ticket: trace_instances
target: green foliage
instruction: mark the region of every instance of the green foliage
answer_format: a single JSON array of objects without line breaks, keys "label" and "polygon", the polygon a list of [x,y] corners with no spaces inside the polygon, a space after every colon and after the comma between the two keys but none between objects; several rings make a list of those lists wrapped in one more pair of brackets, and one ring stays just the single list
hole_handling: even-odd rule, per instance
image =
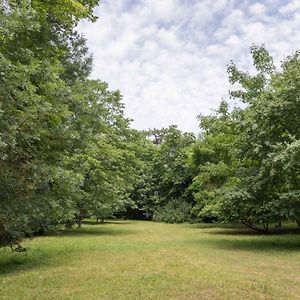
[{"label": "green foliage", "polygon": [[155,211],[153,215],[153,220],[160,222],[173,223],[178,223],[189,222],[191,219],[191,204],[190,204],[186,202],[181,199],[174,199],[169,201],[166,205],[162,207],[158,207]]},{"label": "green foliage", "polygon": [[230,92],[231,97],[244,102],[247,108],[230,108],[224,100],[217,111],[209,116],[198,116],[202,136],[197,141],[192,133],[182,133],[176,126],[139,132],[130,128],[130,121],[124,117],[122,99],[120,91],[110,91],[106,83],[90,79],[92,60],[83,37],[74,30],[81,19],[94,21],[93,8],[98,4],[98,0],[61,0],[57,1],[19,0],[6,0],[0,4],[0,239],[0,247],[18,242],[22,236],[40,234],[55,230],[62,225],[77,222],[80,228],[83,217],[92,216],[101,219],[111,217],[117,213],[128,216],[133,212],[147,218],[169,222],[182,222],[195,218],[205,221],[240,221],[257,230],[257,223],[267,230],[269,223],[288,219],[295,221],[300,226],[300,102],[300,53],[296,52],[284,60],[280,69],[275,68],[271,56],[263,46],[252,46],[250,50],[257,74],[241,71],[233,62],[228,66],[229,81],[241,88]]},{"label": "green foliage", "polygon": [[251,50],[253,61],[258,74],[253,76],[241,71],[232,63],[228,69],[231,83],[239,83],[242,89],[231,92],[231,96],[248,104],[246,108],[229,112],[226,103],[222,103],[215,115],[206,117],[200,117],[200,127],[204,133],[203,139],[193,146],[189,161],[191,167],[195,174],[191,188],[197,201],[193,211],[202,218],[210,217],[225,221],[234,221],[239,220],[254,229],[261,230],[253,224],[261,224],[266,232],[269,223],[286,219],[294,220],[299,224],[300,213],[299,198],[299,149],[300,131],[298,119],[300,114],[299,90],[300,62],[299,52],[287,58],[282,64],[281,70],[275,70],[270,56],[264,47],[253,46]]},{"label": "green foliage", "polygon": [[[192,196],[188,189],[187,189],[191,182],[191,175],[186,164],[187,154],[189,147],[194,141],[194,136],[190,133],[182,133],[175,125],[161,130],[151,130],[146,133],[149,140],[144,142],[144,146],[141,157],[143,164],[140,170],[139,177],[134,186],[131,196],[135,204],[135,208],[143,213],[146,218],[152,218],[159,211],[165,211],[169,209],[168,203],[174,201],[174,199],[179,199],[186,204],[194,202]],[[150,140],[154,137],[151,144]]]},{"label": "green foliage", "polygon": [[236,109],[230,113],[226,102],[222,102],[218,111],[213,116],[199,116],[200,125],[204,132],[203,138],[195,143],[191,148],[188,160],[189,165],[194,174],[193,181],[189,188],[193,193],[196,203],[193,209],[193,213],[203,221],[211,221],[220,219],[219,206],[219,199],[224,190],[236,184],[235,170],[237,165],[235,143],[236,145],[238,134],[238,125],[241,119],[242,110]]},{"label": "green foliage", "polygon": [[79,227],[84,216],[88,215],[111,214],[122,209],[130,203],[129,194],[136,176],[136,168],[140,164],[136,154],[139,141],[137,132],[129,128],[129,121],[123,115],[120,91],[110,92],[106,83],[88,78],[91,68],[91,58],[85,45],[85,41],[74,29],[78,21],[83,18],[94,20],[92,9],[99,1],[24,1],[5,1],[0,7],[0,106],[0,182],[0,213],[2,246],[18,240],[23,235],[40,234],[54,230],[62,224],[78,221]]}]

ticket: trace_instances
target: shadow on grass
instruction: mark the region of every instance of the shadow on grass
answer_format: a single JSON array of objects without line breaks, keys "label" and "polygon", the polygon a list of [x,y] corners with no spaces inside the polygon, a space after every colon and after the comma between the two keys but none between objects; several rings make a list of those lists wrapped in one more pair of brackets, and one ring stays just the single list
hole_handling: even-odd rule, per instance
[{"label": "shadow on grass", "polygon": [[267,236],[272,235],[283,235],[296,234],[300,235],[300,228],[292,225],[294,224],[287,224],[281,228],[275,227],[273,224],[270,228],[268,232],[262,232],[251,229],[240,223],[200,223],[198,224],[187,224],[186,228],[187,227],[197,229],[212,229],[212,231],[207,231],[204,233],[213,234],[236,235],[259,235],[259,236],[263,235]]},{"label": "shadow on grass", "polygon": [[[264,236],[272,236],[285,235],[289,235],[293,234],[296,235],[300,235],[300,228],[273,228],[268,232],[267,233],[255,231],[255,230],[248,229],[244,227],[245,228],[241,228],[233,230],[227,230],[223,228],[223,230],[209,232],[209,234],[231,235],[235,235]],[[228,226],[227,229],[229,229]]]},{"label": "shadow on grass", "polygon": [[91,225],[97,225],[101,226],[102,225],[106,225],[115,224],[120,225],[124,224],[125,225],[132,224],[132,222],[130,222],[122,220],[106,220],[102,223],[100,222],[96,223],[98,222],[94,219],[86,219],[82,221],[82,224]]},{"label": "shadow on grass", "polygon": [[[196,224],[191,226],[196,229],[212,229],[201,232],[211,237],[207,238],[203,237],[199,240],[193,241],[189,241],[190,243],[200,245],[206,245],[221,249],[239,250],[262,251],[300,251],[300,228],[293,228],[290,224],[285,228],[270,228],[269,233],[263,233],[250,229],[239,223],[235,224]],[[227,236],[227,238],[223,238],[223,236]]]},{"label": "shadow on grass", "polygon": [[234,223],[223,224],[221,223],[200,223],[196,224],[187,224],[187,227],[198,229],[242,229],[246,227],[239,223],[234,224]]},{"label": "shadow on grass", "polygon": [[201,239],[192,240],[186,241],[188,243],[201,246],[205,245],[211,247],[222,249],[260,251],[300,251],[300,228],[272,228],[268,234],[261,233],[247,228],[240,225],[221,224],[217,225],[209,224],[212,226],[206,226],[202,224],[198,224],[201,226],[193,227],[197,229],[213,229],[211,230],[202,232]]},{"label": "shadow on grass", "polygon": [[60,232],[54,234],[49,236],[51,236],[60,238],[69,237],[77,237],[81,238],[85,236],[99,236],[103,235],[114,236],[120,236],[134,234],[135,232],[134,230],[106,228],[100,227],[101,226],[97,227],[87,227],[89,228],[84,227],[79,229],[67,229]]},{"label": "shadow on grass", "polygon": [[[104,228],[100,226],[84,227],[80,229],[76,229],[64,230],[46,237],[54,238],[53,241],[39,246],[38,242],[33,246],[29,246],[27,253],[13,253],[7,248],[0,248],[0,278],[9,274],[26,271],[30,269],[38,268],[44,266],[56,264],[56,265],[65,264],[68,255],[81,252],[84,253],[88,251],[102,251],[108,248],[103,244],[93,242],[89,239],[85,241],[85,237],[109,236],[114,237],[135,234],[135,231],[115,228]],[[73,239],[73,241],[61,244],[61,238]],[[79,238],[82,242],[78,241]]]},{"label": "shadow on grass", "polygon": [[300,251],[300,236],[289,235],[291,236],[273,236],[265,237],[245,238],[247,237],[236,239],[204,239],[197,241],[191,242],[191,243],[200,245],[203,244],[211,246],[215,248],[222,249],[234,250],[241,251],[239,250],[260,252],[267,251],[282,251],[286,252],[295,251]]}]

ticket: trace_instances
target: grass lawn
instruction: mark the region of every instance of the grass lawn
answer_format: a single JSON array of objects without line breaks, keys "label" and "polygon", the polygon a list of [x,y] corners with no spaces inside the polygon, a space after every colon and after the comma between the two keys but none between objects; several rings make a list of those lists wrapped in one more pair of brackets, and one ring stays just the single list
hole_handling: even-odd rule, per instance
[{"label": "grass lawn", "polygon": [[240,231],[229,226],[207,225],[175,225],[149,222],[127,221],[117,221],[99,225],[85,224],[81,230],[70,230],[57,235],[26,240],[23,244],[28,250],[27,255],[14,253],[0,249],[0,299],[6,299],[300,299],[300,235],[278,235],[266,236],[241,233]]}]

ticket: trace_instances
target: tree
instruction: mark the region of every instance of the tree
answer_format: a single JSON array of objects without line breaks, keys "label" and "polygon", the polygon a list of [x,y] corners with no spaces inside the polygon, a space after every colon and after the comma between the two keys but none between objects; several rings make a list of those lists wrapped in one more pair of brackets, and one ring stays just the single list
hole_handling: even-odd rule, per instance
[{"label": "tree", "polygon": [[[189,188],[193,193],[196,203],[193,209],[193,213],[203,221],[208,221],[221,220],[222,216],[219,198],[224,191],[236,183],[237,179],[235,173],[237,164],[236,155],[236,144],[238,136],[238,126],[242,116],[242,109],[235,109],[231,113],[227,104],[224,100],[214,115],[208,116],[199,115],[200,126],[202,133],[202,138],[196,141],[191,148],[188,159],[188,164],[193,175],[193,181]],[[229,217],[227,213],[225,217]]]},{"label": "tree", "polygon": [[98,213],[109,207],[114,210],[120,210],[130,201],[128,195],[136,174],[135,169],[138,163],[136,156],[136,131],[129,129],[129,121],[123,115],[120,91],[110,92],[106,83],[88,78],[91,67],[91,60],[84,40],[74,29],[78,21],[83,18],[94,20],[92,9],[99,2],[95,0],[81,1],[61,1],[54,3],[47,1],[22,1],[7,1],[2,4],[0,12],[0,97],[1,101],[0,140],[0,177],[1,181],[0,220],[1,227],[0,234],[2,241],[0,246],[19,240],[21,235],[41,234],[57,228],[61,224],[73,222],[75,218],[80,227],[83,216]]},{"label": "tree", "polygon": [[[246,108],[237,112],[236,108],[231,112],[226,111],[218,117],[209,117],[201,118],[201,126],[204,131],[204,138],[194,150],[192,156],[195,165],[199,167],[199,174],[194,179],[193,188],[200,207],[200,215],[204,214],[217,217],[221,220],[228,221],[240,220],[246,225],[256,230],[267,232],[269,224],[277,220],[279,225],[283,219],[291,219],[299,223],[299,164],[297,160],[299,153],[299,128],[297,120],[300,111],[299,94],[299,86],[300,62],[298,53],[286,58],[282,65],[281,70],[275,70],[271,57],[264,47],[252,46],[251,51],[257,74],[252,76],[248,73],[239,70],[232,62],[228,69],[231,84],[239,83],[241,89],[230,92],[231,96],[247,104]],[[218,137],[220,141],[219,145],[210,141],[218,141]],[[259,228],[256,224],[261,224],[264,228]]]},{"label": "tree", "polygon": [[[79,48],[84,49],[82,40],[74,30],[76,23],[83,17],[92,19],[92,8],[98,1],[86,1],[82,3],[78,1],[54,3],[22,0],[20,1],[3,1],[0,10],[0,35],[1,39],[0,52],[1,119],[0,123],[1,157],[0,216],[3,232],[10,233],[11,241],[19,239],[20,233],[31,234],[41,233],[50,229],[61,222],[73,213],[72,201],[73,193],[80,184],[81,178],[79,174],[65,167],[65,159],[68,155],[69,147],[73,139],[74,133],[70,125],[72,121],[74,100],[73,89],[76,81],[87,79],[76,74],[87,74],[90,64],[90,59],[86,58],[86,50],[76,57],[71,53],[78,52]],[[69,70],[72,65],[73,70],[72,77]]]},{"label": "tree", "polygon": [[[144,151],[142,157],[144,163],[140,173],[139,180],[135,183],[135,188],[132,193],[132,198],[134,199],[136,206],[139,210],[143,211],[146,218],[153,218],[153,216],[158,216],[158,211],[161,213],[170,201],[192,204],[193,200],[192,196],[187,189],[191,181],[191,177],[186,166],[187,151],[189,146],[194,142],[194,136],[190,133],[182,133],[175,125],[161,130],[149,130],[146,134],[151,141],[145,144]],[[155,140],[151,140],[153,136]],[[174,207],[178,207],[177,203],[175,206]]]}]

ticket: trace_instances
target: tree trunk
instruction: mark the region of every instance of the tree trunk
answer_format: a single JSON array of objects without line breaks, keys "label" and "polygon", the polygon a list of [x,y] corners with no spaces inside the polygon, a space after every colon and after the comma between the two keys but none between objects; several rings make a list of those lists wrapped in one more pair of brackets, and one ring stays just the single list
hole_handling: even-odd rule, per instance
[{"label": "tree trunk", "polygon": [[11,250],[17,252],[26,252],[26,248],[22,247],[19,242],[19,238],[12,233],[7,230],[3,220],[4,219],[0,218],[0,247],[3,247],[10,246]]},{"label": "tree trunk", "polygon": [[101,223],[102,225],[104,222],[104,218],[102,217],[97,217],[97,224]]},{"label": "tree trunk", "polygon": [[74,222],[69,220],[70,221],[68,221],[65,223],[65,227],[68,229],[72,229]]},{"label": "tree trunk", "polygon": [[77,222],[77,228],[80,229],[82,225],[82,218],[83,217],[79,216]]},{"label": "tree trunk", "polygon": [[296,218],[295,221],[297,224],[300,229],[300,218]]},{"label": "tree trunk", "polygon": [[264,231],[267,233],[269,229],[269,225],[270,224],[266,223],[263,222]]},{"label": "tree trunk", "polygon": [[277,227],[280,228],[282,227],[282,223],[281,216],[278,217],[278,222]]},{"label": "tree trunk", "polygon": [[7,234],[4,223],[2,219],[0,219],[0,247],[7,246],[11,241],[7,239]]},{"label": "tree trunk", "polygon": [[268,232],[264,229],[262,229],[260,228],[255,226],[255,225],[247,223],[247,222],[241,219],[241,223],[247,227],[258,232],[262,233],[266,233]]}]

